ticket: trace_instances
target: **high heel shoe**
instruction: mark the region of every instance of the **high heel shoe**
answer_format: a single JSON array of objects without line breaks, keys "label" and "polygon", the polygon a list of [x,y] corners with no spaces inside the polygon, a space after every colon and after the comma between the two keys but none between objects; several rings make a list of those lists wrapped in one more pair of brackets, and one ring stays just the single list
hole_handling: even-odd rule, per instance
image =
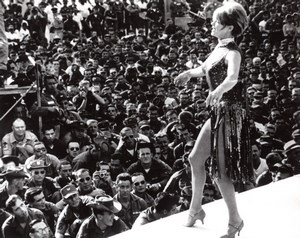
[{"label": "high heel shoe", "polygon": [[238,236],[240,235],[240,232],[244,226],[244,222],[242,220],[241,223],[237,226],[235,226],[231,224],[229,224],[228,234],[224,235],[221,237],[219,238],[234,238],[237,232]]},{"label": "high heel shoe", "polygon": [[204,211],[205,210],[200,210],[200,211],[194,214],[189,213],[188,217],[188,221],[184,224],[186,227],[192,227],[195,223],[197,220],[201,220],[202,224],[204,224],[204,219],[206,215]]}]

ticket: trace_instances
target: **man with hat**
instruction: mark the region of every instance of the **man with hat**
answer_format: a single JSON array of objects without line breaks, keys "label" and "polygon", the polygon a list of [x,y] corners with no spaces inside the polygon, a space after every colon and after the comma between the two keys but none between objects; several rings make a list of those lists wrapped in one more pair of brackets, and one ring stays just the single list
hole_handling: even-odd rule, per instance
[{"label": "man with hat", "polygon": [[47,177],[46,176],[46,169],[50,166],[44,160],[38,159],[39,160],[34,160],[30,162],[27,168],[31,176],[27,184],[29,188],[30,187],[42,187],[43,192],[47,201],[55,203],[59,201],[61,198],[57,187],[53,180]]},{"label": "man with hat", "polygon": [[98,121],[94,119],[89,119],[86,121],[87,127],[87,133],[92,139],[96,137],[100,134],[99,131],[98,125]]},{"label": "man with hat", "polygon": [[300,145],[295,142],[297,141],[292,140],[285,143],[284,148],[284,153],[286,157],[286,158],[282,160],[282,164],[286,164],[291,166],[293,170],[294,174],[300,174]]},{"label": "man with hat", "polygon": [[276,182],[283,179],[290,177],[294,175],[292,166],[289,164],[276,163],[275,165],[274,163],[275,173],[274,182]]},{"label": "man with hat", "polygon": [[46,175],[53,178],[58,175],[58,169],[60,164],[60,160],[54,155],[50,154],[47,153],[47,150],[43,142],[38,141],[33,144],[34,155],[30,156],[25,162],[24,167],[25,171],[28,171],[29,169],[28,167],[31,162],[37,160],[42,160],[47,164]]},{"label": "man with hat", "polygon": [[86,149],[82,147],[87,147],[92,144],[92,142],[90,136],[87,135],[87,124],[81,121],[74,121],[70,124],[71,130],[71,131],[65,134],[65,135],[62,140],[66,144],[68,144],[69,141],[78,141],[80,145],[80,149],[81,147],[83,152]]},{"label": "man with hat", "polygon": [[122,206],[118,201],[113,200],[113,198],[108,195],[104,195],[95,198],[92,202],[88,203],[87,205],[92,208],[93,215],[86,219],[81,226],[77,235],[77,238],[99,238],[110,237],[125,231],[129,229],[124,222],[119,218],[114,215],[121,210]]},{"label": "man with hat", "polygon": [[[4,178],[6,181],[3,182],[0,187],[0,208],[5,208],[5,203],[9,196],[9,195],[16,194],[21,197],[23,198],[26,190],[24,187],[25,182],[25,178],[29,176],[22,169],[15,166],[13,166],[6,168],[6,169],[1,175],[0,173],[0,177]],[[14,160],[18,158],[14,156],[5,156],[5,159],[3,156],[2,159],[3,161]]]},{"label": "man with hat", "polygon": [[[28,56],[24,53],[20,54],[16,62],[17,64],[18,71],[17,75],[12,84],[16,84],[19,86],[28,86],[32,84],[36,78],[35,77],[36,72],[35,68],[31,63]],[[20,48],[22,48],[21,45]]]},{"label": "man with hat", "polygon": [[300,144],[300,129],[295,129],[292,133],[292,137],[294,141],[298,144]]},{"label": "man with hat", "polygon": [[150,141],[151,142],[155,142],[154,137],[154,133],[152,129],[151,131],[150,125],[148,120],[141,120],[138,125],[139,127],[140,134],[141,134],[148,137]]},{"label": "man with hat", "polygon": [[80,226],[81,226],[82,222],[92,214],[91,208],[86,205],[93,201],[92,197],[87,196],[83,196],[79,197],[78,191],[74,185],[70,184],[64,187],[60,190],[63,200],[67,205],[63,209],[58,218],[56,227],[55,236],[57,238],[64,238],[67,230],[69,230],[70,237],[75,238]]}]

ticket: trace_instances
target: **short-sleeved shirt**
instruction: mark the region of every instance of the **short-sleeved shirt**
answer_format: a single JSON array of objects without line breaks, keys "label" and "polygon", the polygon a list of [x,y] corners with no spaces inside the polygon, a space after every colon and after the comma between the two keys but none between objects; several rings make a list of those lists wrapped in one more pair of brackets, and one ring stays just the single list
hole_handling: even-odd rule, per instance
[{"label": "short-sleeved shirt", "polygon": [[102,230],[97,226],[96,221],[96,216],[92,215],[84,221],[80,228],[76,238],[103,238],[110,237],[125,231],[129,229],[128,228],[124,222],[120,219],[117,217],[114,218],[112,226],[108,226],[105,230]]},{"label": "short-sleeved shirt", "polygon": [[31,145],[32,146],[34,142],[37,142],[38,140],[37,136],[33,133],[29,131],[25,131],[25,135],[23,140],[21,141],[17,141],[13,133],[13,132],[7,134],[3,137],[2,141],[2,145],[3,155],[15,155],[20,157],[20,159],[21,163],[25,161],[30,155],[28,156],[24,155],[19,149],[18,151],[17,145],[20,143],[27,145]]}]

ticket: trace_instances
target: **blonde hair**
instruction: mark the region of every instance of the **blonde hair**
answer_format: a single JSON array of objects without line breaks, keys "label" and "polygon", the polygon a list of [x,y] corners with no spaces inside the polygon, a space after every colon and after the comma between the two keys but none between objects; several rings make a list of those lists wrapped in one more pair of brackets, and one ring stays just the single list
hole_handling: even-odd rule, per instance
[{"label": "blonde hair", "polygon": [[235,38],[236,37],[242,34],[248,25],[248,19],[247,14],[245,10],[242,5],[236,2],[232,1],[227,1],[222,4],[224,5],[220,7],[215,10],[214,15],[215,15],[217,20],[223,25],[228,26],[233,26],[232,34]]}]

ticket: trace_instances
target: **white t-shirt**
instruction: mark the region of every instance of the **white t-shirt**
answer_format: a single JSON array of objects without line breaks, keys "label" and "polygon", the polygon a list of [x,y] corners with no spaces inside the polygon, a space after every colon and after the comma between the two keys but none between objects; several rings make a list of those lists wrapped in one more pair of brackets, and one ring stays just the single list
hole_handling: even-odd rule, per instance
[{"label": "white t-shirt", "polygon": [[260,174],[261,174],[265,171],[267,171],[269,169],[265,159],[261,158],[260,159],[260,164],[257,169],[254,169],[255,180]]}]

